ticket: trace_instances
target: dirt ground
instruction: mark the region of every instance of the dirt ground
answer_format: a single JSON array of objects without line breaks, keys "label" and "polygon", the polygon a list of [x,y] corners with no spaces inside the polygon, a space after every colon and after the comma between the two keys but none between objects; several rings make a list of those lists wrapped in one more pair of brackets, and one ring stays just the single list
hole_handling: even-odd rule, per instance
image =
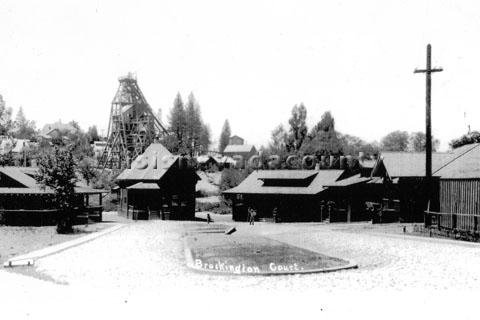
[{"label": "dirt ground", "polygon": [[194,318],[228,317],[234,319],[244,319],[255,314],[283,318],[305,318],[314,314],[329,318],[382,319],[400,319],[421,317],[475,319],[476,302],[480,288],[480,245],[475,243],[420,237],[403,234],[403,224],[373,226],[367,223],[343,224],[297,223],[286,224],[256,223],[251,227],[247,223],[221,222],[237,228],[237,233],[243,237],[260,236],[326,255],[356,262],[360,268],[324,274],[286,275],[265,277],[212,275],[198,272],[187,268],[184,249],[185,233],[188,228],[206,226],[205,222],[157,221],[132,222],[123,228],[95,240],[37,261],[35,269],[52,281],[43,281],[0,271],[0,282],[10,290],[0,290],[0,299],[9,307],[28,297],[38,302],[20,307],[21,315],[49,316],[52,309],[51,299],[64,302],[65,306],[77,305],[80,300],[87,308],[75,309],[85,318],[95,305],[95,315],[130,317],[145,315],[182,315]]},{"label": "dirt ground", "polygon": [[111,226],[113,222],[118,222],[122,220],[116,214],[110,213],[106,213],[102,223],[93,223],[86,225],[78,225],[74,227],[75,232],[71,234],[58,234],[56,231],[56,226],[30,227],[20,226],[0,226],[0,264],[15,256],[33,251],[57,244],[75,239],[86,235],[92,233],[100,231]]}]

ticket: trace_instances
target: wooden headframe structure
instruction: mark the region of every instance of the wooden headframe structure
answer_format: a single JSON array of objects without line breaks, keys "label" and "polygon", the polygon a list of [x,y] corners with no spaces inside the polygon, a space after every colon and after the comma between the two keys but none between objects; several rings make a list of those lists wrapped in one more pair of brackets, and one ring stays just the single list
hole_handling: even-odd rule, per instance
[{"label": "wooden headframe structure", "polygon": [[142,93],[139,87],[135,76],[130,73],[126,76],[119,78],[119,88],[112,102],[108,131],[107,145],[100,159],[100,165],[106,168],[125,168],[129,166],[131,161],[144,152],[147,147],[162,135],[168,132],[165,128],[154,114]]}]

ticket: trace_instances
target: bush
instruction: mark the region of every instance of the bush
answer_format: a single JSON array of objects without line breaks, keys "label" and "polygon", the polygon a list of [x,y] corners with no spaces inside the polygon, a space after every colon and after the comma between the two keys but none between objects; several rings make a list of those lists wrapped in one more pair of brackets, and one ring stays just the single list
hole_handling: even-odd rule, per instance
[{"label": "bush", "polygon": [[230,189],[237,186],[246,178],[248,174],[247,170],[232,169],[228,168],[230,169],[224,169],[222,173],[220,184],[220,190],[223,191]]}]

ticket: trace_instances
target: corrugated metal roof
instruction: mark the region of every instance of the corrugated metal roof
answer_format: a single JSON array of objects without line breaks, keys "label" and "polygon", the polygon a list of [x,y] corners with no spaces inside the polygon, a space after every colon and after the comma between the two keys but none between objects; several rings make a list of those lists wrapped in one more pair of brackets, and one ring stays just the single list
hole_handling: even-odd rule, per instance
[{"label": "corrugated metal roof", "polygon": [[480,178],[480,144],[476,143],[478,144],[473,144],[464,146],[456,149],[453,152],[455,156],[447,163],[436,172],[435,171],[435,175],[439,175],[441,178],[450,179]]},{"label": "corrugated metal roof", "polygon": [[252,151],[255,147],[252,145],[227,145],[224,151],[224,153],[248,153]]},{"label": "corrugated metal roof", "polygon": [[[390,177],[414,177],[425,176],[425,152],[383,152],[381,156],[386,169]],[[432,170],[433,172],[449,161],[453,157],[453,153],[432,153]]]},{"label": "corrugated metal roof", "polygon": [[[253,171],[238,187],[236,187],[223,192],[226,193],[257,194],[285,194],[308,195],[318,194],[324,190],[325,185],[335,182],[342,174],[344,170],[322,170],[318,171],[308,170],[272,170],[267,172],[266,170]],[[296,171],[300,172],[299,175],[314,174],[315,176],[311,183],[306,187],[274,186],[265,187],[260,177],[267,175],[273,176],[278,173],[278,176],[283,176],[285,171]]]}]

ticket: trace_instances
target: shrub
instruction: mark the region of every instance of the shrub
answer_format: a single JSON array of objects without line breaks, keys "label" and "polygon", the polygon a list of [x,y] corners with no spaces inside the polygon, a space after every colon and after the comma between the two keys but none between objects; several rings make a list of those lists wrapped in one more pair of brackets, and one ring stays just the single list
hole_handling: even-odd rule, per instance
[{"label": "shrub", "polygon": [[220,190],[223,191],[230,189],[237,186],[246,178],[248,174],[247,170],[232,169],[228,168],[230,169],[224,169],[222,173],[220,184]]}]

